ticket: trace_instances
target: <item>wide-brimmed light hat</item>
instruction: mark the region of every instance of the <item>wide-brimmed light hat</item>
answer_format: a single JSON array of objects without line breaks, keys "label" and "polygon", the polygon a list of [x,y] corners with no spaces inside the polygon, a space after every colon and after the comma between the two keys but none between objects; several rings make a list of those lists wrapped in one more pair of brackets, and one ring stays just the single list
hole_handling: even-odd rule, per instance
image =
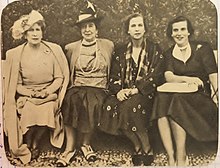
[{"label": "wide-brimmed light hat", "polygon": [[75,24],[78,26],[79,26],[83,23],[92,21],[95,22],[100,22],[102,18],[103,17],[98,17],[97,15],[97,11],[95,7],[91,2],[87,1],[87,7],[83,10],[80,11],[80,15],[79,13],[78,19]]},{"label": "wide-brimmed light hat", "polygon": [[24,15],[20,17],[17,21],[16,20],[11,28],[12,33],[12,37],[15,39],[21,39],[23,36],[25,31],[26,31],[31,27],[37,22],[40,21],[44,21],[44,19],[42,15],[37,11],[36,10],[32,10],[28,15]]}]

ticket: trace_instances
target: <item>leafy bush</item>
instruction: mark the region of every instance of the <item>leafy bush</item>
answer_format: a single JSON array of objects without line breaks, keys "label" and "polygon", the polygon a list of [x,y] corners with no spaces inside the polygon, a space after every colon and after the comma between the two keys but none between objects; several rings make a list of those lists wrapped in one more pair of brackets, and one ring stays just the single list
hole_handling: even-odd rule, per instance
[{"label": "leafy bush", "polygon": [[[167,49],[172,43],[166,36],[166,29],[168,21],[179,15],[183,15],[189,18],[192,22],[195,29],[195,34],[193,38],[197,40],[204,40],[210,42],[214,50],[217,48],[217,12],[215,6],[208,0],[106,0],[90,0],[97,7],[99,15],[104,16],[99,33],[99,37],[107,38],[113,41],[114,43],[125,42],[127,39],[122,23],[125,17],[133,12],[142,12],[146,18],[148,27],[148,37],[159,43],[163,49]],[[80,39],[80,32],[74,24],[77,19],[80,10],[85,3],[85,0],[20,0],[22,1],[17,1],[10,4],[5,7],[2,13],[2,23],[1,23],[3,35],[2,39],[3,43],[2,52],[2,58],[5,59],[5,53],[7,50],[16,46],[25,41],[14,41],[11,36],[10,28],[13,24],[21,15],[30,13],[31,9],[37,10],[44,16],[47,25],[46,32],[44,36],[45,40],[58,43],[63,47],[66,44],[76,40]]]}]

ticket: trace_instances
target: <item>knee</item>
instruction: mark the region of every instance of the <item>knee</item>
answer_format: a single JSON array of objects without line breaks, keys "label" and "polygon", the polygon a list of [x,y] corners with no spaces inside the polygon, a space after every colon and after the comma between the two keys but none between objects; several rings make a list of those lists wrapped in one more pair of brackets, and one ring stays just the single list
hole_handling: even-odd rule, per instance
[{"label": "knee", "polygon": [[67,134],[71,133],[75,131],[75,128],[69,125],[64,125],[64,127],[66,134]]},{"label": "knee", "polygon": [[166,117],[162,117],[158,119],[158,122],[163,122],[168,121],[168,117],[164,116]]}]

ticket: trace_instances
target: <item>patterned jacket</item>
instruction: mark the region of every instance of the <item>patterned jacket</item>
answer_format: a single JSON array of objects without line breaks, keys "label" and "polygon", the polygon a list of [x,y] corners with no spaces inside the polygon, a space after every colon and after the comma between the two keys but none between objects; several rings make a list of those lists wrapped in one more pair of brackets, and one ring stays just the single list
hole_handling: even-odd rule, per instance
[{"label": "patterned jacket", "polygon": [[[144,64],[148,66],[148,71],[143,74],[142,72],[142,79],[136,81],[135,85],[138,89],[141,94],[146,95],[151,100],[154,96],[154,92],[156,91],[156,87],[164,83],[164,70],[165,66],[164,57],[160,48],[159,45],[152,42],[148,40],[146,40],[146,53],[145,57],[147,57],[147,61],[142,64]],[[112,59],[112,66],[110,72],[109,90],[111,95],[118,94],[116,93],[127,86],[125,86],[126,64],[126,59],[127,45],[121,45],[123,46],[118,46],[115,51],[115,53]]]}]

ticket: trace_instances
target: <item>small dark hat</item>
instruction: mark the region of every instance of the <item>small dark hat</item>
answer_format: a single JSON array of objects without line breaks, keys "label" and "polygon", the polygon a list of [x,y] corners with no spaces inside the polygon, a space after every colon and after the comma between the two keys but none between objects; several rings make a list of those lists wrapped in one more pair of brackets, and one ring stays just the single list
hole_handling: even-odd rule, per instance
[{"label": "small dark hat", "polygon": [[100,22],[102,18],[103,17],[99,17],[98,18],[96,9],[95,7],[91,2],[87,1],[87,5],[86,9],[85,9],[81,11],[80,12],[79,17],[78,15],[78,19],[75,24],[78,26],[83,23],[91,21],[98,22]]}]

